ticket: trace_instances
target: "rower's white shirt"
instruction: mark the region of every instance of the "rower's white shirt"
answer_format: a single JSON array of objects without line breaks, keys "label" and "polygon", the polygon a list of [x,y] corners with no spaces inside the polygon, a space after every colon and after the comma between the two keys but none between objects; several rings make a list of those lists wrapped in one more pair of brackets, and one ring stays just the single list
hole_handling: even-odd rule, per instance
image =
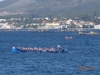
[{"label": "rower's white shirt", "polygon": [[60,45],[57,46],[60,48]]}]

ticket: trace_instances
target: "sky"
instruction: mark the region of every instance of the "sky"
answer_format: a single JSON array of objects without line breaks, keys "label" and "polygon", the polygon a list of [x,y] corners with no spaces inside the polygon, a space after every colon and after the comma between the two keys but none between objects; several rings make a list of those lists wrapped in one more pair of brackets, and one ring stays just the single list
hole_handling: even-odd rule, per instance
[{"label": "sky", "polygon": [[0,1],[4,1],[2,0],[0,0]]}]

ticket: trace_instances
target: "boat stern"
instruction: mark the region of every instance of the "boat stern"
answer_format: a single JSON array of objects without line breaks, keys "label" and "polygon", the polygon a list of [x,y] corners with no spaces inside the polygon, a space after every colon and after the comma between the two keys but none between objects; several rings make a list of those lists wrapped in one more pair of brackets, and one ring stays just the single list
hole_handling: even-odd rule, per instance
[{"label": "boat stern", "polygon": [[13,53],[20,52],[19,50],[18,50],[14,47],[12,47],[12,51]]}]

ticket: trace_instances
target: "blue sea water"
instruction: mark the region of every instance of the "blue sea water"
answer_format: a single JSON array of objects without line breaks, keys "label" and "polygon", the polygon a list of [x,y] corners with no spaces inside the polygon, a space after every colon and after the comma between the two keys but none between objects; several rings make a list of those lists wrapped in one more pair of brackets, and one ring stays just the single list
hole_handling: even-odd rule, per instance
[{"label": "blue sea water", "polygon": [[[78,35],[78,33],[70,32],[32,32],[22,31],[14,32],[6,32],[2,31],[1,33],[0,31],[0,75],[100,75],[100,35]],[[61,47],[68,50],[68,53],[36,53],[32,52],[16,53],[12,53],[11,50],[12,46],[32,47],[54,47],[56,48],[58,44],[62,46]],[[66,40],[65,37],[67,36],[71,36],[74,38],[71,40]]]}]

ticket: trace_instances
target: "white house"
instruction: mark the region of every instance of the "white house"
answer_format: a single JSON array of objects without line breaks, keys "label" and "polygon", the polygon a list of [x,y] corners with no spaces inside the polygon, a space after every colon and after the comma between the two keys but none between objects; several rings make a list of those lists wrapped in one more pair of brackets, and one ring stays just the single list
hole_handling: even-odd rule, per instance
[{"label": "white house", "polygon": [[0,19],[0,22],[5,21],[7,20],[5,19]]},{"label": "white house", "polygon": [[94,25],[94,29],[100,29],[100,25]]}]

